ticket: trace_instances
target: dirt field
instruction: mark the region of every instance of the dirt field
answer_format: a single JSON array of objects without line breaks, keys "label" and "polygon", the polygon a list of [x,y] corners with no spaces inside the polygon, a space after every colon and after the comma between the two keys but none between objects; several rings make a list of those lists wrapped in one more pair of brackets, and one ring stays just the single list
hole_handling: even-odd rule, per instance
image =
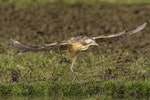
[{"label": "dirt field", "polygon": [[122,38],[118,41],[112,40],[108,40],[104,42],[98,41],[101,43],[101,47],[95,50],[96,53],[101,53],[110,54],[119,52],[118,50],[122,49],[129,50],[136,57],[138,57],[138,54],[142,54],[142,56],[150,56],[150,37],[149,30],[150,15],[149,11],[150,9],[150,5],[146,4],[138,5],[122,5],[124,4],[118,5],[101,4],[93,5],[70,5],[72,6],[58,4],[54,5],[50,4],[48,5],[39,7],[37,6],[29,7],[25,10],[15,11],[13,6],[5,7],[0,7],[0,53],[8,53],[10,50],[10,46],[9,39],[14,38],[24,43],[40,44],[44,43],[48,43],[62,40],[71,36],[81,35],[96,36],[100,34],[111,34],[126,30],[131,30],[142,23],[147,22],[148,24],[146,28],[140,33],[135,35]]}]

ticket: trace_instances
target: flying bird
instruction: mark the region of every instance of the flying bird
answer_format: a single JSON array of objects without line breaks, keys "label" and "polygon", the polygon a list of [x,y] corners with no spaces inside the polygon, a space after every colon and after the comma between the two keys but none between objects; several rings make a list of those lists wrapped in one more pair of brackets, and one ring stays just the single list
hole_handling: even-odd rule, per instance
[{"label": "flying bird", "polygon": [[75,74],[74,69],[73,69],[79,53],[80,51],[84,51],[88,49],[91,46],[96,46],[100,45],[96,42],[98,39],[108,39],[121,36],[124,35],[130,35],[138,32],[144,29],[147,24],[148,23],[144,23],[133,30],[131,31],[127,31],[127,32],[125,31],[110,35],[102,35],[94,37],[82,36],[78,36],[69,38],[63,41],[51,43],[50,44],[46,44],[37,46],[27,45],[22,44],[14,39],[11,39],[13,46],[20,52],[26,52],[30,51],[30,52],[47,51],[51,50],[54,51],[59,51],[64,54],[67,55],[69,55],[71,58],[72,63],[71,64],[71,68],[70,66],[71,71]]}]

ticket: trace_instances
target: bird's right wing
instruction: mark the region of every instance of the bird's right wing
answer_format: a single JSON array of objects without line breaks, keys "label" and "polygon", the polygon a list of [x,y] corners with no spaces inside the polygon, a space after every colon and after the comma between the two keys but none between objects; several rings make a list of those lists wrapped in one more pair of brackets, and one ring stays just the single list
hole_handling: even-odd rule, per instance
[{"label": "bird's right wing", "polygon": [[46,44],[38,46],[26,45],[22,44],[14,39],[11,39],[11,41],[14,47],[20,52],[28,52],[28,51],[32,52],[45,51],[53,50],[59,48],[60,46],[67,45],[67,43],[65,44],[64,42],[63,44],[55,42],[54,43]]}]

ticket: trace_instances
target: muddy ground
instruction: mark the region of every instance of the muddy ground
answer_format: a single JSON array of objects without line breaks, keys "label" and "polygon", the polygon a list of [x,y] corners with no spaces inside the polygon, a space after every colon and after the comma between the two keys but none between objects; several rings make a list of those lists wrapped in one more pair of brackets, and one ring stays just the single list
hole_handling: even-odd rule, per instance
[{"label": "muddy ground", "polygon": [[[149,26],[150,20],[150,5],[148,4],[128,5],[130,4],[112,4],[114,5],[106,4],[101,4],[87,5],[83,4],[71,5],[51,4],[48,4],[44,6],[30,6],[23,10],[16,11],[14,6],[1,6],[0,9],[0,53],[8,53],[13,49],[10,45],[9,39],[14,38],[24,43],[35,44],[39,44],[48,43],[56,41],[60,41],[71,36],[82,35],[92,36],[96,36],[102,34],[111,34],[126,30],[131,30],[143,23],[146,22],[148,23],[147,27],[141,32],[137,34],[130,36],[107,40],[101,41],[97,41],[102,45],[98,48],[92,48],[91,50],[95,52],[93,54],[101,53],[99,54],[110,54],[117,53],[125,51],[123,50],[130,52],[133,58],[137,59],[140,54],[144,57],[150,57],[150,30]],[[130,57],[125,60],[131,60]]]}]

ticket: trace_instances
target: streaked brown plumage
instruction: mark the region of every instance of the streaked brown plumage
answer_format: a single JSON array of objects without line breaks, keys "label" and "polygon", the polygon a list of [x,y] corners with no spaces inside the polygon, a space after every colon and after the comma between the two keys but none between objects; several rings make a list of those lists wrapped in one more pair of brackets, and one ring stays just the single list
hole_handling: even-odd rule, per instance
[{"label": "streaked brown plumage", "polygon": [[12,42],[15,48],[16,48],[21,52],[25,52],[32,51],[30,52],[44,51],[51,50],[56,51],[57,49],[66,54],[71,55],[73,56],[71,56],[72,58],[72,62],[71,67],[70,67],[72,72],[74,73],[73,67],[77,58],[79,52],[82,51],[86,50],[90,47],[88,46],[94,45],[98,46],[98,43],[95,41],[98,39],[104,39],[118,37],[124,35],[130,35],[138,32],[144,29],[147,24],[148,23],[145,23],[139,26],[135,29],[132,31],[127,32],[125,31],[115,34],[109,35],[102,35],[94,37],[80,36],[72,37],[60,42],[56,42],[48,44],[46,44],[39,46],[24,45],[17,41],[13,39],[11,39]]}]

